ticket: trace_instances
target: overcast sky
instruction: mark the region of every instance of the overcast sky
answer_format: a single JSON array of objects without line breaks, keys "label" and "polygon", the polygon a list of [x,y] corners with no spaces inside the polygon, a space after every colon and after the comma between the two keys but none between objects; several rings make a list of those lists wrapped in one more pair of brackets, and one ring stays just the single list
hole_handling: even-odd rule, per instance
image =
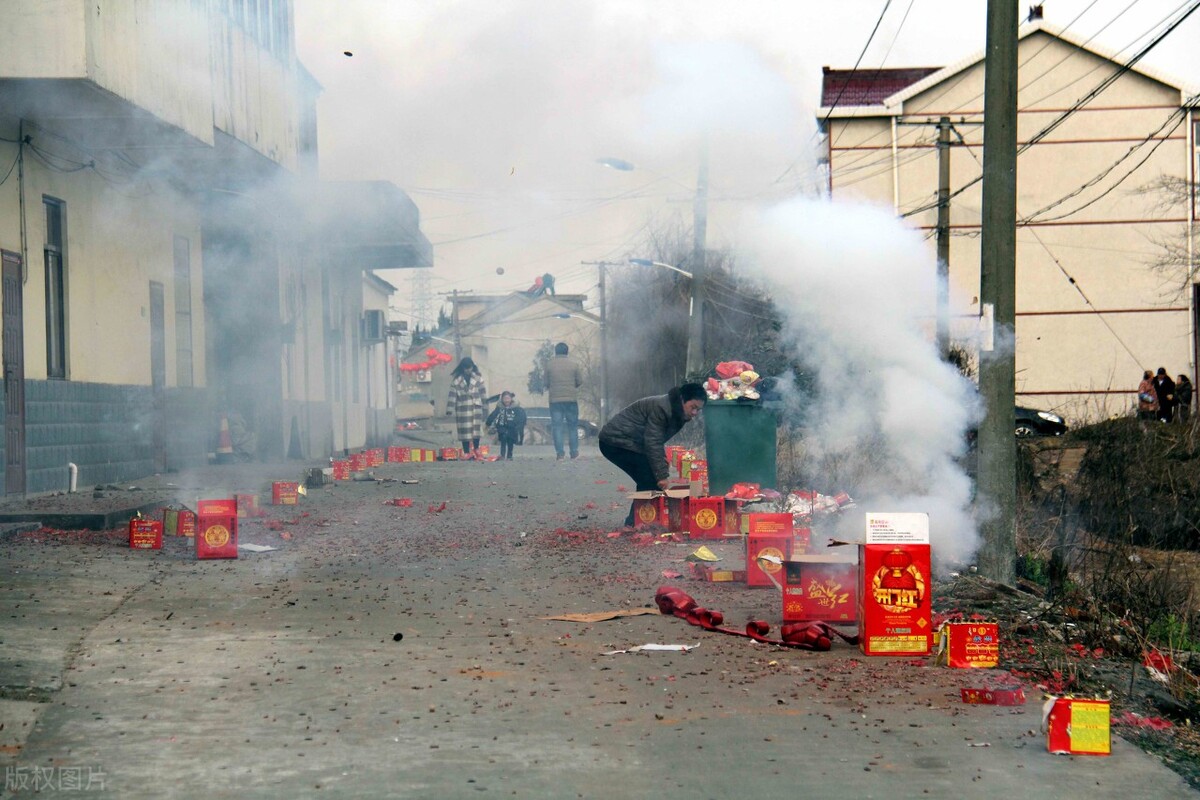
[{"label": "overcast sky", "polygon": [[[645,225],[691,217],[701,130],[710,130],[710,247],[737,246],[741,215],[750,207],[779,201],[811,185],[821,67],[859,68],[950,65],[984,48],[986,0],[842,0],[835,2],[771,0],[295,0],[298,56],[323,87],[319,106],[321,177],[334,180],[389,180],[408,192],[422,210],[422,228],[434,245],[433,290],[511,291],[526,288],[537,274],[552,272],[564,290],[593,293],[595,271],[579,262],[634,256]],[[1046,0],[1045,19],[1128,58],[1177,9],[1192,3],[1173,0]],[[1200,84],[1200,19],[1198,11],[1142,62],[1192,85]],[[406,274],[384,274],[401,289],[393,303],[404,310],[410,301]],[[612,170],[595,163],[606,156],[634,163],[631,173]]]}]

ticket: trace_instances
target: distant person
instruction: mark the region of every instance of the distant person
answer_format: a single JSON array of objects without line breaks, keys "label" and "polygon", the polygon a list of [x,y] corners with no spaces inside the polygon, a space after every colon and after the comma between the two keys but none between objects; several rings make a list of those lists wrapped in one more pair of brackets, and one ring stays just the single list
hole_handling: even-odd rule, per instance
[{"label": "distant person", "polygon": [[1137,419],[1148,420],[1156,419],[1158,411],[1158,402],[1153,380],[1153,376],[1150,370],[1145,370],[1138,388],[1137,403]]},{"label": "distant person", "polygon": [[[677,388],[672,388],[667,394],[648,397],[635,401],[618,413],[604,425],[599,434],[599,448],[604,457],[627,474],[635,483],[635,490],[666,489],[670,473],[665,454],[665,443],[700,413],[707,399],[706,391],[701,384],[687,383]],[[632,503],[624,526],[632,528],[634,521]]]},{"label": "distant person", "polygon": [[1172,421],[1175,402],[1175,384],[1164,368],[1160,366],[1154,379],[1154,387],[1158,402],[1157,420],[1168,423]]},{"label": "distant person", "polygon": [[486,415],[486,401],[487,393],[480,371],[471,358],[465,356],[452,372],[446,414],[454,416],[458,437],[462,443],[462,450],[470,457],[474,457],[477,452]]},{"label": "distant person", "polygon": [[1190,407],[1193,396],[1193,386],[1190,380],[1186,374],[1180,374],[1176,383],[1175,397],[1177,402],[1176,411],[1177,420],[1181,423],[1186,424],[1190,418]]},{"label": "distant person", "polygon": [[530,297],[534,298],[542,296],[546,292],[543,276],[539,276],[535,279],[533,284],[526,292]]},{"label": "distant person", "polygon": [[513,446],[523,444],[524,434],[527,418],[526,413],[516,401],[514,393],[510,391],[504,391],[500,396],[500,402],[488,417],[486,423],[488,427],[494,427],[500,447],[500,452],[499,456],[501,460],[513,460]]},{"label": "distant person", "polygon": [[560,342],[555,345],[554,356],[546,362],[546,377],[549,399],[552,437],[557,460],[563,460],[568,449],[572,459],[578,458],[579,452],[578,429],[578,390],[583,385],[582,371],[578,362],[569,355],[569,349],[566,343]]},{"label": "distant person", "polygon": [[553,275],[549,273],[545,273],[541,278],[544,291],[551,296],[556,296],[555,285],[555,280]]}]

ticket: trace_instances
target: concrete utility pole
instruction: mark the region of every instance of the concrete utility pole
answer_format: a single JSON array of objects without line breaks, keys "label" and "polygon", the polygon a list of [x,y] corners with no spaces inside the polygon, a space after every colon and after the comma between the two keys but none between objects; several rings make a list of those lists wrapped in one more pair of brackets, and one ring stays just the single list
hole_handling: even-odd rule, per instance
[{"label": "concrete utility pole", "polygon": [[950,348],[948,309],[949,256],[950,246],[950,136],[951,126],[949,117],[943,116],[938,120],[938,134],[937,147],[939,172],[937,218],[937,257],[936,340],[939,353],[944,361],[948,359]]},{"label": "concrete utility pole", "polygon": [[989,0],[987,10],[987,37],[985,64],[984,135],[980,297],[982,318],[979,376],[980,393],[986,407],[986,416],[979,429],[978,506],[981,512],[983,543],[977,559],[980,573],[995,581],[1011,585],[1015,578],[1016,443],[1012,425],[1015,393],[1015,245],[1017,169],[1017,52],[1018,6],[1016,0]]},{"label": "concrete utility pole", "polygon": [[693,249],[690,264],[692,275],[691,313],[689,317],[688,344],[686,363],[686,375],[689,380],[699,379],[708,371],[704,338],[704,315],[706,296],[706,240],[709,155],[708,140],[706,136],[701,145],[701,149],[696,191],[693,203],[694,222],[693,229]]},{"label": "concrete utility pole", "polygon": [[599,288],[599,303],[600,369],[600,425],[607,423],[609,402],[608,391],[607,329],[606,296],[606,268],[611,263],[605,261],[591,262],[582,260],[581,265],[598,266]]}]

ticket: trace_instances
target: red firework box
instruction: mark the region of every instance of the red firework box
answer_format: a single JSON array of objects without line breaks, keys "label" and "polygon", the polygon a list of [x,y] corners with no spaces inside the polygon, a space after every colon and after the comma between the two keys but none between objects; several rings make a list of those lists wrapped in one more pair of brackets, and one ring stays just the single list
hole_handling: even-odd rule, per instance
[{"label": "red firework box", "polygon": [[664,493],[666,508],[667,530],[673,532],[686,532],[688,527],[689,492],[685,489],[677,488],[669,488]]},{"label": "red firework box", "polygon": [[349,464],[350,472],[358,472],[365,471],[368,466],[367,454],[363,452],[351,454],[349,457]]},{"label": "red firework box", "polygon": [[238,504],[236,498],[227,499],[201,500],[196,504],[197,528],[195,538],[196,559],[237,559]]},{"label": "red firework box", "polygon": [[423,462],[433,462],[437,460],[437,450],[427,448],[423,448],[419,451],[421,457],[415,460]]},{"label": "red firework box", "polygon": [[411,459],[411,448],[395,446],[389,446],[387,449],[387,459],[388,463],[398,463],[409,462]]},{"label": "red firework box", "polygon": [[443,448],[438,451],[438,458],[443,461],[458,460],[460,451],[456,448]]},{"label": "red firework box", "polygon": [[696,453],[692,450],[684,448],[678,448],[674,453],[673,457],[670,462],[677,476],[682,477],[686,477],[683,465],[685,459],[692,462],[696,457]]},{"label": "red firework box", "polygon": [[688,478],[688,483],[690,492],[690,496],[695,497],[709,496],[708,464],[707,461],[697,460],[692,462]]},{"label": "red firework box", "polygon": [[330,463],[333,471],[333,478],[335,481],[340,480],[349,480],[350,476],[350,469],[351,465],[349,460],[335,460]]},{"label": "red firework box", "polygon": [[722,539],[725,534],[725,497],[691,497],[688,504],[688,523],[687,530],[691,539]]},{"label": "red firework box", "polygon": [[377,467],[382,466],[385,462],[385,450],[382,448],[373,448],[365,451],[367,467]]},{"label": "red firework box", "polygon": [[789,531],[778,533],[750,533],[746,538],[746,566],[747,586],[752,587],[779,586],[784,563],[792,557],[792,537]]},{"label": "red firework box", "polygon": [[999,649],[998,622],[976,622],[948,621],[939,628],[939,646],[938,653],[939,661],[944,661],[949,668],[995,668],[999,662]]},{"label": "red firework box", "polygon": [[187,509],[165,508],[163,512],[163,527],[164,535],[191,537],[195,535],[196,525],[195,513]]},{"label": "red firework box", "polygon": [[626,496],[632,501],[633,510],[634,529],[653,527],[664,529],[669,529],[669,518],[666,497],[661,492],[654,490],[642,490],[630,493]]},{"label": "red firework box", "polygon": [[961,701],[966,704],[979,704],[1008,706],[1025,705],[1026,697],[1023,688],[1017,687],[973,688],[961,688]]},{"label": "red firework box", "polygon": [[687,449],[681,446],[668,445],[664,450],[666,462],[670,468],[677,468],[678,457]]},{"label": "red firework box", "polygon": [[817,554],[813,555],[796,555],[783,563],[783,622],[823,621],[834,624],[850,624],[856,621],[857,605],[858,566],[854,558],[847,554]]},{"label": "red firework box", "polygon": [[272,485],[272,505],[295,505],[298,503],[299,491],[299,482],[275,481]]},{"label": "red firework box", "polygon": [[1052,754],[1089,755],[1107,755],[1111,754],[1110,703],[1104,699],[1085,699],[1065,697],[1051,697],[1043,704],[1043,727],[1047,735],[1047,749]]},{"label": "red firework box", "polygon": [[129,546],[133,549],[162,549],[163,525],[161,521],[144,518],[139,515],[131,519],[129,523]]},{"label": "red firework box", "polygon": [[235,497],[237,508],[237,516],[244,518],[252,518],[261,517],[266,515],[266,511],[259,506],[259,498],[257,494],[245,493],[237,493]]},{"label": "red firework box", "polygon": [[486,457],[490,455],[490,445],[480,444],[476,450],[477,455],[482,457]]},{"label": "red firework box", "polygon": [[931,603],[931,560],[927,514],[912,512],[868,513],[866,517],[866,543],[859,545],[858,615],[859,643],[865,655],[926,656],[931,652],[933,637]]}]

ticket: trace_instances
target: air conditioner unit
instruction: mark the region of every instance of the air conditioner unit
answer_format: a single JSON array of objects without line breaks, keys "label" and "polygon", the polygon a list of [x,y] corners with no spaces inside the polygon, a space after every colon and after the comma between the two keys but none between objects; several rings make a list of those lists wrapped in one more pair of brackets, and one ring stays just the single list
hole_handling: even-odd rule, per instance
[{"label": "air conditioner unit", "polygon": [[362,319],[362,343],[371,344],[384,342],[386,333],[386,323],[383,310],[366,310]]},{"label": "air conditioner unit", "polygon": [[417,383],[432,383],[432,375],[430,370],[419,370],[415,372],[415,379]]}]

